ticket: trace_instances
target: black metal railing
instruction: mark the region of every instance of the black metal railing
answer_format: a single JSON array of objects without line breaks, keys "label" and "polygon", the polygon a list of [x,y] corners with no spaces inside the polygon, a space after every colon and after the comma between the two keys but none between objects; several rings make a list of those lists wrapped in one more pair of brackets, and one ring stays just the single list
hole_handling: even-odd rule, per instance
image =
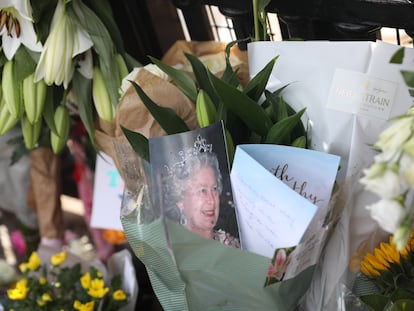
[{"label": "black metal railing", "polygon": [[[306,40],[373,40],[382,39],[381,29],[386,28],[396,28],[396,42],[401,45],[401,33],[402,29],[409,37],[414,37],[414,3],[409,0],[300,0],[272,0],[267,7],[268,13],[276,13],[280,26],[281,38],[285,40],[293,38],[300,38]],[[170,0],[179,8],[188,12],[184,17],[189,28],[200,28],[200,19],[193,23],[191,16],[195,9],[202,10],[204,5],[218,7],[221,13],[232,20],[235,34],[237,38],[248,38],[252,33],[253,25],[252,0]],[[192,40],[200,40],[192,36]],[[188,11],[189,6],[193,11]]]}]

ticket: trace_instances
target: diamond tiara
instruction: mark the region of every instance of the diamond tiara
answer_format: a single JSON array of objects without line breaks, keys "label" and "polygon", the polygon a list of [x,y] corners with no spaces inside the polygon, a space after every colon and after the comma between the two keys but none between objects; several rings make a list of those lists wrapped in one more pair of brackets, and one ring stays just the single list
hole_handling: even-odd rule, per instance
[{"label": "diamond tiara", "polygon": [[165,165],[168,174],[173,174],[174,170],[178,168],[180,168],[184,166],[187,159],[191,157],[196,156],[201,153],[207,152],[211,153],[212,151],[212,144],[207,143],[207,140],[200,135],[198,135],[195,140],[193,146],[193,147],[188,148],[185,150],[180,150],[177,155],[178,161],[169,166]]}]

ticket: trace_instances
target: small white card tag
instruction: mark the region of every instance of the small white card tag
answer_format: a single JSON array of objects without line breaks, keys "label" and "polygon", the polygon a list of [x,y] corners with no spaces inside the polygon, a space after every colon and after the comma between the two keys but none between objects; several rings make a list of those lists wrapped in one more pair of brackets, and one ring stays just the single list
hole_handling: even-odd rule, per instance
[{"label": "small white card tag", "polygon": [[113,162],[112,158],[102,152],[101,155],[97,155],[95,168],[94,189],[92,213],[90,226],[93,228],[97,228],[119,230],[123,230],[120,218],[120,214],[124,187],[124,182],[121,176]]},{"label": "small white card tag", "polygon": [[373,77],[363,73],[344,69],[336,69],[331,86],[327,102],[327,107],[335,110],[373,117],[385,120],[389,119],[391,110],[394,103],[398,85],[397,83]]}]

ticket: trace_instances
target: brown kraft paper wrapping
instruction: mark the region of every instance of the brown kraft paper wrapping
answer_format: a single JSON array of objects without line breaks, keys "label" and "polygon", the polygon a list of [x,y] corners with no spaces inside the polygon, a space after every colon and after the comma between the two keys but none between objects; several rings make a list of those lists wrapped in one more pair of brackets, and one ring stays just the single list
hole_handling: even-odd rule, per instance
[{"label": "brown kraft paper wrapping", "polygon": [[61,160],[58,154],[56,156],[50,148],[38,148],[31,151],[29,157],[31,165],[30,176],[30,183],[28,191],[28,204],[37,214],[40,236],[51,239],[63,239],[63,212],[60,199],[61,191]]}]

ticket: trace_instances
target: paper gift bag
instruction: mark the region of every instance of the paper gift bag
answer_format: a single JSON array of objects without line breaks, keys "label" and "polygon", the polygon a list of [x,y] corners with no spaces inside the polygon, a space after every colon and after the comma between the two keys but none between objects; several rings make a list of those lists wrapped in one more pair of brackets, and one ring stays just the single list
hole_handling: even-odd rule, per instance
[{"label": "paper gift bag", "polygon": [[[307,116],[311,125],[311,149],[332,152],[341,156],[341,168],[339,172],[339,187],[345,188],[346,194],[343,203],[343,213],[338,225],[321,258],[319,266],[308,295],[306,305],[308,309],[331,310],[335,307],[337,300],[336,293],[342,276],[346,272],[349,259],[358,246],[367,236],[378,230],[378,226],[371,218],[365,206],[376,199],[374,195],[365,192],[359,180],[362,169],[372,163],[375,152],[370,146],[375,142],[379,134],[387,125],[389,119],[405,112],[411,103],[407,89],[401,77],[400,70],[409,65],[409,61],[399,65],[389,63],[393,53],[400,47],[380,42],[344,42],[309,41],[305,42],[278,42],[254,43],[249,46],[249,69],[252,75],[270,58],[279,55],[273,73],[275,86],[289,84],[283,94],[287,102],[294,107],[307,108]],[[407,55],[412,55],[412,49],[407,49]]]}]

